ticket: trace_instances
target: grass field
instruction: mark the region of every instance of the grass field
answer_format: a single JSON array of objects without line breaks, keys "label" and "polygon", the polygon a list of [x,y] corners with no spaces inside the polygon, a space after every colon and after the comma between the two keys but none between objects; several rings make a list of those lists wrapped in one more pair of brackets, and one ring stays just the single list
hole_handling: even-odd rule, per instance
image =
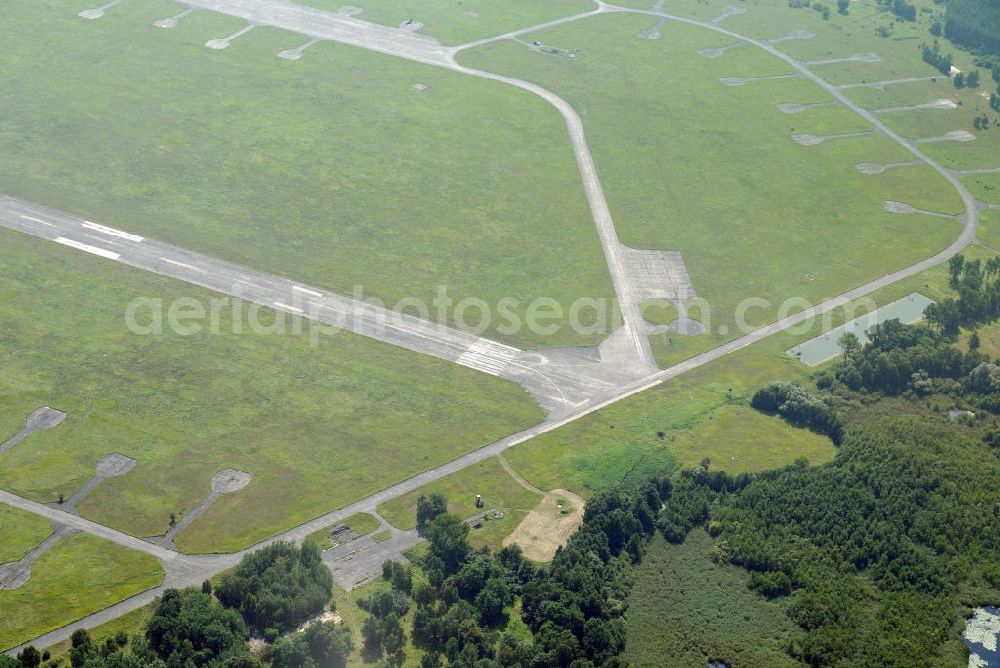
[{"label": "grass field", "polygon": [[0,527],[3,539],[0,543],[0,564],[17,561],[37,546],[51,533],[52,529],[49,521],[41,517],[0,503]]},{"label": "grass field", "polygon": [[[991,174],[985,174],[967,175],[962,177],[963,183],[977,199],[989,204],[1000,206],[1000,173],[993,173]],[[987,216],[985,211],[983,217]],[[999,157],[996,162],[1000,162]]]},{"label": "grass field", "polygon": [[702,667],[719,660],[729,666],[745,668],[775,668],[799,665],[784,654],[783,644],[800,633],[787,617],[781,605],[769,602],[747,589],[748,573],[736,567],[716,565],[710,558],[712,540],[705,531],[698,529],[691,533],[682,545],[670,545],[658,534],[636,570],[627,615],[626,661],[637,668],[667,666]]},{"label": "grass field", "polygon": [[[502,546],[502,540],[513,531],[524,517],[543,497],[519,485],[503,468],[498,459],[492,458],[449,476],[408,494],[380,505],[377,510],[386,520],[401,529],[410,529],[416,527],[416,510],[417,500],[421,494],[442,493],[449,501],[449,512],[463,518],[470,517],[486,509],[499,509],[505,514],[504,519],[484,521],[482,528],[470,530],[469,541],[474,547],[487,546],[496,549]],[[475,498],[477,494],[483,496],[484,509],[475,508]]]},{"label": "grass field", "polygon": [[[244,23],[212,12],[195,12],[170,31],[151,26],[152,20],[176,13],[182,6],[161,0],[122,3],[99,21],[81,21],[78,2],[16,0],[0,15],[0,31],[7,36],[0,62],[5,81],[0,93],[0,192],[46,204],[110,225],[347,294],[356,292],[393,304],[414,297],[429,305],[442,285],[454,301],[477,296],[495,308],[506,296],[522,302],[512,310],[523,317],[530,299],[547,296],[566,306],[577,298],[614,296],[562,117],[542,99],[513,87],[330,42],[317,43],[296,63],[276,58],[278,51],[302,44],[302,36],[259,27],[221,52],[204,48],[204,41],[234,32]],[[564,327],[554,335],[533,334],[525,329],[504,338],[516,346],[594,343],[602,337],[580,337]],[[526,14],[546,11],[534,6],[569,7],[573,2],[521,3]],[[475,308],[465,314],[472,327],[479,323]]]},{"label": "grass field", "polygon": [[[696,465],[705,457],[711,458],[713,468],[732,472],[755,471],[788,464],[803,456],[815,465],[832,459],[836,450],[829,440],[806,430],[791,428],[776,418],[765,416],[746,408],[751,394],[772,379],[808,383],[814,370],[786,355],[785,350],[844,322],[844,309],[837,309],[825,322],[821,319],[796,331],[779,334],[564,426],[513,448],[505,455],[515,469],[531,483],[545,490],[561,485],[584,494],[626,480]],[[941,265],[871,295],[875,305],[884,305],[918,290],[934,301],[955,293],[948,287],[947,266]],[[975,246],[964,251],[968,259],[991,257],[994,253]],[[852,318],[864,314],[865,308],[855,309]]]},{"label": "grass field", "polygon": [[[155,558],[85,534],[76,534],[61,540],[33,564],[29,581],[18,589],[0,592],[0,650],[8,648],[78,619],[160,583],[163,573]],[[9,533],[5,525],[1,531],[5,537]]]},{"label": "grass field", "polygon": [[[534,0],[530,2],[486,0],[362,0],[351,4],[363,10],[356,18],[391,26],[398,26],[410,19],[424,24],[419,32],[436,38],[444,44],[456,44],[504,33],[570,15],[595,9],[595,4],[589,0]],[[336,12],[344,5],[338,0],[304,0],[300,3]]]},{"label": "grass field", "polygon": [[157,535],[167,531],[170,512],[180,515],[208,494],[212,475],[222,468],[242,468],[255,476],[246,489],[222,497],[175,540],[184,551],[227,551],[240,548],[541,420],[543,412],[518,385],[348,333],[322,338],[316,348],[309,345],[308,335],[233,335],[230,312],[223,313],[219,334],[136,336],[125,327],[126,304],[137,297],[209,299],[211,293],[6,230],[0,230],[0,297],[3,373],[0,377],[0,433],[14,433],[33,409],[46,404],[67,411],[67,420],[57,428],[35,434],[2,456],[0,487],[47,503],[72,492],[93,475],[95,462],[110,452],[121,452],[139,461],[129,474],[105,481],[79,505],[84,516],[136,535]]},{"label": "grass field", "polygon": [[1000,209],[994,209],[981,212],[980,217],[980,226],[977,235],[978,239],[986,246],[992,249],[996,252],[1000,252]]},{"label": "grass field", "polygon": [[699,49],[730,43],[732,38],[695,27],[667,22],[658,41],[636,37],[653,19],[645,16],[606,14],[527,36],[567,49],[581,48],[575,59],[553,58],[510,42],[492,44],[460,54],[463,64],[514,75],[541,83],[566,98],[581,113],[622,242],[632,247],[681,250],[696,292],[711,304],[710,334],[686,341],[660,357],[663,362],[676,361],[732,337],[737,304],[746,297],[766,298],[772,305],[748,312],[751,327],[777,318],[781,301],[792,296],[815,302],[932,254],[947,245],[960,232],[956,222],[891,214],[881,208],[884,200],[903,200],[922,208],[958,213],[962,203],[947,182],[928,168],[893,170],[877,176],[864,176],[853,166],[860,162],[891,162],[911,159],[902,147],[880,138],[833,141],[816,146],[800,146],[791,139],[793,134],[825,134],[867,129],[866,122],[842,109],[819,108],[788,115],[775,108],[781,102],[815,102],[829,99],[819,87],[799,79],[762,81],[729,87],[719,81],[723,77],[787,73],[788,65],[758,49],[741,48],[712,59],[698,56]]}]

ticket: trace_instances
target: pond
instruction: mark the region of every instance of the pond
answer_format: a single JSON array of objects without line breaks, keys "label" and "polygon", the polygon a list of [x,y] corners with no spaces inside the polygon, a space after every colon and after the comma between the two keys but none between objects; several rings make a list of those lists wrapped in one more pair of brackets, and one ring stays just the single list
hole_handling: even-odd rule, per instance
[{"label": "pond", "polygon": [[877,324],[893,319],[898,319],[906,325],[922,319],[924,310],[933,301],[919,293],[915,292],[909,295],[868,313],[788,350],[787,354],[797,358],[808,366],[815,366],[842,354],[842,349],[837,340],[847,331],[854,332],[862,345],[868,341],[867,332]]},{"label": "pond", "polygon": [[974,609],[972,616],[966,622],[966,628],[962,635],[963,641],[970,651],[968,668],[1000,668],[1000,652],[998,652],[998,636],[1000,636],[1000,610],[991,606]]}]

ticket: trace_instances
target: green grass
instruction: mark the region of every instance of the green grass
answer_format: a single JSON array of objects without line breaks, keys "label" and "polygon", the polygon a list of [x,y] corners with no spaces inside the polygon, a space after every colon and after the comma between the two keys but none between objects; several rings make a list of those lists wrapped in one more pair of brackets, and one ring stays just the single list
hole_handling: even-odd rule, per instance
[{"label": "green grass", "polygon": [[392,531],[387,529],[377,533],[372,536],[372,540],[377,543],[387,540],[392,537]]},{"label": "green grass", "polygon": [[[962,177],[962,181],[972,194],[980,200],[989,204],[1000,205],[1000,173],[968,175]],[[1000,157],[996,160],[1000,164]]]},{"label": "green grass", "polygon": [[[424,494],[441,493],[448,499],[450,512],[462,518],[470,517],[486,509],[496,508],[504,512],[504,519],[484,521],[482,528],[470,530],[469,541],[475,547],[488,546],[494,549],[502,547],[502,540],[514,530],[523,518],[540,501],[541,496],[522,487],[505,471],[497,458],[492,458],[456,473],[438,480],[420,489],[389,501],[379,506],[377,511],[389,522],[402,529],[413,529],[416,525],[416,507],[419,496]],[[477,494],[483,496],[484,509],[475,508],[475,498]]]},{"label": "green grass", "polygon": [[[842,323],[846,319],[843,308],[796,331],[778,334],[632,397],[628,398],[518,446],[507,452],[507,459],[528,481],[544,489],[566,486],[580,493],[603,489],[623,480],[667,472],[678,466],[694,466],[704,457],[712,459],[712,468],[735,472],[760,470],[788,464],[803,456],[815,465],[830,460],[836,452],[829,440],[805,430],[793,429],[776,419],[748,410],[747,404],[752,393],[771,380],[810,382],[813,370],[784,353],[791,347]],[[947,266],[941,265],[870,295],[877,307],[917,291],[935,300],[955,293],[948,287]],[[992,253],[974,246],[964,252],[968,259],[989,257]],[[862,314],[866,309],[855,308],[852,318]]]},{"label": "green grass", "polygon": [[644,320],[650,324],[657,325],[668,325],[678,317],[677,307],[674,303],[667,300],[659,299],[647,299],[642,304],[642,315]]},{"label": "green grass", "polygon": [[37,515],[5,505],[0,504],[0,523],[3,539],[0,543],[0,564],[16,561],[20,559],[37,546],[51,533],[52,529],[49,521]]},{"label": "green grass", "polygon": [[[102,644],[107,638],[112,638],[120,632],[124,632],[129,636],[144,634],[146,624],[153,614],[154,606],[152,603],[132,611],[103,624],[87,630],[96,644]],[[48,647],[53,657],[63,657],[67,664],[69,663],[69,652],[71,648],[71,640],[67,639]]]},{"label": "green grass", "polygon": [[758,49],[741,48],[712,59],[697,56],[698,49],[729,43],[733,39],[696,27],[667,22],[659,40],[641,40],[636,35],[653,21],[646,16],[603,15],[527,36],[567,48],[582,48],[576,60],[550,58],[512,42],[491,44],[460,54],[461,63],[536,81],[566,98],[581,113],[621,241],[632,247],[681,251],[698,296],[710,302],[709,334],[684,341],[680,349],[660,355],[665,363],[679,360],[733,337],[736,307],[747,296],[770,300],[768,308],[751,311],[750,324],[755,326],[777,318],[782,300],[795,296],[813,303],[930,255],[946,246],[960,231],[956,222],[887,213],[881,206],[886,199],[900,200],[934,210],[959,213],[962,203],[948,183],[929,168],[894,170],[875,176],[862,175],[853,165],[860,162],[889,162],[912,159],[907,151],[883,137],[833,141],[816,146],[800,146],[791,139],[795,133],[823,134],[867,129],[861,118],[836,108],[818,108],[798,114],[784,114],[775,107],[780,102],[810,102],[830,99],[820,88],[804,80],[770,80],[727,88],[719,78],[787,73],[788,65]]},{"label": "green grass", "polygon": [[[99,21],[81,21],[78,3],[66,0],[38,3],[21,0],[4,7],[0,30],[7,37],[0,61],[5,83],[0,91],[0,192],[50,205],[99,222],[347,294],[360,293],[393,305],[409,297],[422,301],[436,319],[439,285],[454,302],[445,319],[455,324],[454,304],[468,296],[486,300],[494,316],[487,333],[519,346],[594,343],[601,338],[574,335],[564,315],[557,334],[498,333],[500,299],[519,300],[511,310],[523,318],[530,300],[548,296],[565,307],[580,297],[611,298],[613,291],[562,117],[546,101],[516,88],[332,42],[317,43],[296,63],[276,58],[278,51],[303,43],[300,35],[259,27],[220,53],[202,45],[244,25],[237,19],[199,10],[170,31],[151,26],[152,20],[176,13],[181,6],[160,0],[121,4]],[[575,4],[567,0],[521,3],[528,15]],[[471,327],[479,325],[479,314],[474,307],[463,314]]]},{"label": "green grass", "polygon": [[[360,536],[364,536],[371,533],[381,525],[378,519],[367,513],[356,513],[339,524],[345,525]],[[325,550],[330,549],[333,545],[330,528],[326,528],[315,532],[305,539],[312,542],[321,550]]]},{"label": "green grass", "polygon": [[33,564],[30,580],[18,589],[0,592],[0,649],[8,648],[29,640],[57,627],[62,626],[160,583],[164,573],[154,557],[133,551],[86,534],[75,534],[61,540]]},{"label": "green grass", "polygon": [[1000,210],[996,209],[981,211],[980,218],[980,225],[977,234],[978,239],[985,245],[997,252],[1000,252]]},{"label": "green grass", "polygon": [[670,545],[658,534],[640,564],[635,570],[627,615],[626,661],[637,668],[667,666],[705,667],[710,661],[723,661],[730,666],[745,668],[774,668],[799,665],[784,653],[783,644],[798,635],[799,631],[787,617],[781,604],[769,602],[747,589],[748,573],[734,566],[722,566],[713,562],[710,556],[712,541],[705,531],[699,529],[692,532],[682,545]]},{"label": "green grass", "polygon": [[[445,44],[456,44],[504,33],[570,15],[594,9],[594,4],[588,0],[534,0],[530,2],[486,0],[363,0],[351,4],[364,10],[356,18],[395,27],[410,19],[421,22],[425,26],[418,32],[435,37]],[[304,0],[304,4],[336,12],[343,4],[338,0]]]},{"label": "green grass", "polygon": [[228,551],[248,545],[539,421],[544,412],[518,385],[343,331],[310,346],[308,334],[266,335],[234,334],[229,308],[223,313],[218,334],[136,336],[125,327],[126,304],[137,297],[210,299],[207,291],[2,229],[0,321],[4,337],[0,341],[0,433],[14,433],[33,409],[48,404],[69,413],[61,426],[35,434],[2,456],[0,487],[46,503],[69,495],[93,475],[95,463],[111,451],[134,457],[139,463],[129,474],[105,481],[79,505],[84,516],[136,535],[158,535],[167,531],[170,512],[181,514],[209,494],[211,476],[224,467],[252,472],[254,481],[240,492],[223,496],[176,539],[182,551]]}]

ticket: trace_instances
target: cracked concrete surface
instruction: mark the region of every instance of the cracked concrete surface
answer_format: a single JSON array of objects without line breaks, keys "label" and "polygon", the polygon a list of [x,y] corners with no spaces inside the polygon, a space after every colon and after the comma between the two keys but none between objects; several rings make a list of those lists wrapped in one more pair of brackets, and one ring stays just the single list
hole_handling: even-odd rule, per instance
[{"label": "cracked concrete surface", "polygon": [[965,130],[954,130],[940,136],[912,139],[913,143],[918,144],[934,143],[938,142],[949,141],[966,142],[975,140],[976,136]]},{"label": "cracked concrete surface", "polygon": [[757,81],[780,80],[785,79],[798,78],[800,75],[796,73],[783,74],[751,77],[725,77],[720,79],[726,86],[740,86],[745,85],[751,82]]},{"label": "cracked concrete surface", "polygon": [[704,57],[711,58],[716,58],[721,56],[730,50],[742,47],[747,45],[747,43],[741,40],[725,46],[713,48],[704,48],[699,50],[698,54]]},{"label": "cracked concrete surface", "polygon": [[96,474],[61,504],[54,505],[65,512],[78,514],[77,504],[90,493],[106,479],[123,475],[130,471],[138,463],[134,459],[118,453],[111,453],[102,458],[96,466]]},{"label": "cracked concrete surface", "polygon": [[32,433],[38,431],[55,427],[62,423],[66,417],[66,413],[50,407],[44,406],[31,413],[26,420],[25,427],[0,445],[0,454],[2,454],[15,446]]},{"label": "cracked concrete surface", "polygon": [[795,142],[805,146],[811,146],[820,144],[831,140],[860,137],[874,136],[876,133],[873,131],[861,131],[857,132],[842,133],[823,136],[808,134],[798,134],[791,136]]},{"label": "cracked concrete surface", "polygon": [[912,105],[892,107],[873,110],[873,113],[880,114],[915,111],[927,109],[951,110],[957,108],[957,103],[949,99],[938,99],[927,103]]},{"label": "cracked concrete surface", "polygon": [[236,492],[247,486],[252,480],[251,474],[243,471],[232,469],[223,469],[214,475],[211,481],[211,492],[193,508],[183,514],[179,520],[163,536],[149,538],[148,541],[155,543],[172,550],[176,549],[174,538],[209,508],[222,495]]},{"label": "cracked concrete surface", "polygon": [[796,103],[782,103],[777,105],[777,108],[784,113],[789,114],[795,114],[804,112],[810,109],[818,108],[831,107],[837,106],[839,104],[833,100],[828,102],[820,102],[804,104]]}]

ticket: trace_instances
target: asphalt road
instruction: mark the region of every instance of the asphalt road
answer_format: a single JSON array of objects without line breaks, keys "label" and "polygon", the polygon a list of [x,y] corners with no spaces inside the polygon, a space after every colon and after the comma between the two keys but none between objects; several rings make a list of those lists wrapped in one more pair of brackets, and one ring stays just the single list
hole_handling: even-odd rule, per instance
[{"label": "asphalt road", "polygon": [[[192,586],[235,564],[246,552],[276,540],[301,540],[311,533],[338,522],[359,511],[371,510],[378,504],[456,472],[623,399],[723,357],[781,331],[941,263],[975,240],[980,206],[955,174],[924,155],[915,144],[892,131],[872,114],[845,97],[839,88],[814,75],[805,65],[781,52],[768,42],[748,38],[711,22],[670,15],[658,10],[628,10],[601,3],[600,11],[632,12],[667,18],[719,32],[765,50],[788,63],[801,75],[820,86],[846,107],[868,120],[877,131],[905,147],[919,161],[930,166],[957,189],[965,207],[962,233],[948,248],[920,262],[884,276],[671,367],[620,385],[617,389],[597,392],[564,414],[515,434],[283,533],[248,550],[228,555],[181,555],[79,517],[0,491],[0,501],[157,557],[168,569],[164,584],[31,641],[40,647],[68,638],[74,629],[95,626],[148,603],[169,586]],[[540,94],[558,107],[572,130],[579,123],[579,134],[573,139],[582,174],[593,173],[594,182],[587,190],[598,228],[610,223],[610,214],[605,221],[597,219],[604,192],[596,202],[592,199],[594,183],[601,190],[577,113],[561,98],[530,83],[465,69],[451,62],[430,61],[420,45],[408,40],[404,49],[398,49],[380,33],[377,45],[355,35],[329,36],[316,35],[312,28],[296,32],[339,41],[508,83]],[[260,13],[253,16],[267,19],[271,10],[285,17],[289,4],[272,0],[198,0],[189,4],[206,8],[227,7],[221,11],[232,14],[236,5]],[[626,278],[620,297],[630,295]],[[616,251],[605,249],[610,265]],[[602,243],[618,239],[602,233]],[[22,215],[16,206],[5,216]],[[295,20],[303,20],[304,13],[298,12]],[[579,146],[586,152],[582,162]]]}]

